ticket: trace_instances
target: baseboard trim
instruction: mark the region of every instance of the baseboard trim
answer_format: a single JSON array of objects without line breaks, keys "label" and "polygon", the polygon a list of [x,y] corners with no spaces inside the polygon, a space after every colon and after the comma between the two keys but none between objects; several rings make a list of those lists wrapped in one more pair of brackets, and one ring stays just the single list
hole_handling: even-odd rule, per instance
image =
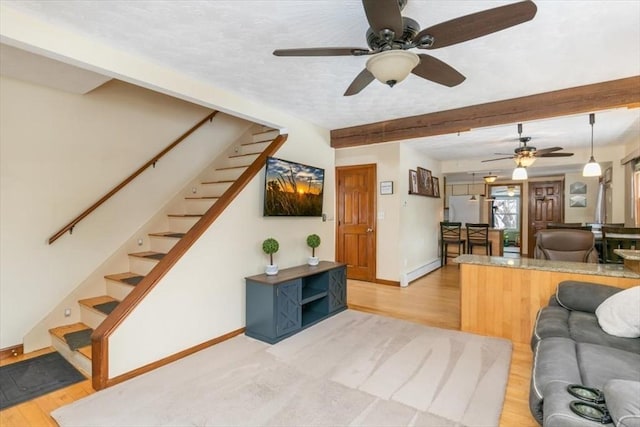
[{"label": "baseboard trim", "polygon": [[375,281],[375,283],[389,286],[400,286],[400,282],[398,281],[394,281],[376,278]]},{"label": "baseboard trim", "polygon": [[436,259],[409,272],[405,273],[401,275],[400,286],[404,287],[408,286],[411,282],[416,280],[421,277],[439,268],[441,263],[440,259]]},{"label": "baseboard trim", "polygon": [[106,388],[120,383],[173,362],[209,347],[232,338],[245,332],[245,328],[243,327],[213,339],[189,348],[154,362],[107,380]]},{"label": "baseboard trim", "polygon": [[24,349],[23,344],[18,344],[20,345],[16,345],[0,349],[0,361],[11,358],[20,356],[24,353]]}]

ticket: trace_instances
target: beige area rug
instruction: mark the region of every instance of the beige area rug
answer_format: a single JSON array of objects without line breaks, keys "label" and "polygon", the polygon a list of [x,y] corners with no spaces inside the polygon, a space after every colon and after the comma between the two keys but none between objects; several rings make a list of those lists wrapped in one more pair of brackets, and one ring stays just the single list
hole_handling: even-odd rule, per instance
[{"label": "beige area rug", "polygon": [[241,335],[168,365],[55,410],[52,415],[61,426],[406,426],[497,426],[502,408],[510,363],[511,343],[506,340],[435,328],[382,316],[347,310],[277,344],[271,345]]}]

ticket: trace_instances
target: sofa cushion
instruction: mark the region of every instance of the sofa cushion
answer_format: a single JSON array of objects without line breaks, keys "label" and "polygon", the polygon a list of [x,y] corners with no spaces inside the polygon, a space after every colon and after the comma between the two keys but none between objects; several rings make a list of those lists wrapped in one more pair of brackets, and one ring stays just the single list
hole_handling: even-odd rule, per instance
[{"label": "sofa cushion", "polygon": [[610,380],[605,385],[603,390],[606,400],[607,406],[616,427],[640,427],[640,382],[623,380]]},{"label": "sofa cushion", "polygon": [[627,289],[613,295],[608,298],[598,306],[595,312],[600,325],[605,332],[616,337],[631,338],[636,338],[640,337],[640,285]]},{"label": "sofa cushion", "polygon": [[548,306],[539,310],[534,327],[531,344],[533,351],[536,345],[541,339],[551,337],[559,337],[570,338],[569,326],[569,311],[558,305],[553,306]]},{"label": "sofa cushion", "polygon": [[612,379],[619,379],[636,381],[640,381],[640,354],[634,353],[596,344],[582,343],[577,343],[575,352],[579,367],[580,375],[582,379],[581,384],[602,390],[605,384]]},{"label": "sofa cushion", "polygon": [[597,344],[611,347],[617,349],[640,353],[640,340],[631,338],[622,338],[611,335],[603,331],[600,327],[596,315],[589,313],[574,311],[569,313],[568,318],[568,326],[570,337],[577,342]]},{"label": "sofa cushion", "polygon": [[622,289],[610,286],[593,283],[577,281],[564,281],[559,283],[556,292],[556,298],[559,304],[567,309],[572,310],[594,313],[600,304],[613,295],[621,291]]}]

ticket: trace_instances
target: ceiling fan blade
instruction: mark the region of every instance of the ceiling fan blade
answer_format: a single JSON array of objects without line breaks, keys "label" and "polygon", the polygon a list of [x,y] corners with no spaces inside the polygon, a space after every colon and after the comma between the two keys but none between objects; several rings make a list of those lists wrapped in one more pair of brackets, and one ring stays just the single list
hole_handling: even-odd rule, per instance
[{"label": "ceiling fan blade", "polygon": [[329,47],[327,48],[310,48],[278,49],[273,51],[273,55],[278,56],[358,56],[370,54],[370,50],[366,49],[354,47]]},{"label": "ceiling fan blade", "polygon": [[375,78],[372,73],[365,68],[356,77],[347,89],[344,94],[344,96],[349,96],[354,95],[358,93],[373,81]]},{"label": "ceiling fan blade", "polygon": [[547,154],[537,155],[535,156],[537,157],[567,157],[572,156],[575,154],[573,153],[545,153]]},{"label": "ceiling fan blade", "polygon": [[560,147],[550,147],[552,148],[548,148],[537,150],[535,151],[535,155],[538,156],[549,153],[562,150],[564,148]]},{"label": "ceiling fan blade", "polygon": [[418,42],[427,35],[433,37],[432,45],[424,44],[417,46],[426,49],[435,49],[463,42],[490,34],[531,20],[536,15],[537,9],[536,5],[530,0],[520,1],[520,2],[494,8],[464,16],[450,20],[422,30],[413,39]]},{"label": "ceiling fan blade", "polygon": [[515,157],[513,156],[508,156],[510,157],[505,157],[493,159],[482,160],[481,162],[487,162],[500,160],[507,159],[512,159]]},{"label": "ceiling fan blade", "polygon": [[419,54],[420,62],[411,72],[416,75],[425,79],[450,87],[456,86],[463,82],[466,78],[452,67],[436,58],[432,56],[424,54]]},{"label": "ceiling fan blade", "polygon": [[363,5],[367,19],[372,30],[377,34],[386,29],[393,31],[396,38],[400,38],[403,33],[403,23],[399,4],[398,0],[362,0]]}]

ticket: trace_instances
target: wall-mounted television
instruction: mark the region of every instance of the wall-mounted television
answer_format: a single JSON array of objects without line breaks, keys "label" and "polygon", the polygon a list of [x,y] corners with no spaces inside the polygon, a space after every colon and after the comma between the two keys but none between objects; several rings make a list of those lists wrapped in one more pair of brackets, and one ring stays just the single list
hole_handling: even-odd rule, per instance
[{"label": "wall-mounted television", "polygon": [[322,216],[324,175],[324,169],[272,157],[268,157],[266,162],[263,216]]}]

